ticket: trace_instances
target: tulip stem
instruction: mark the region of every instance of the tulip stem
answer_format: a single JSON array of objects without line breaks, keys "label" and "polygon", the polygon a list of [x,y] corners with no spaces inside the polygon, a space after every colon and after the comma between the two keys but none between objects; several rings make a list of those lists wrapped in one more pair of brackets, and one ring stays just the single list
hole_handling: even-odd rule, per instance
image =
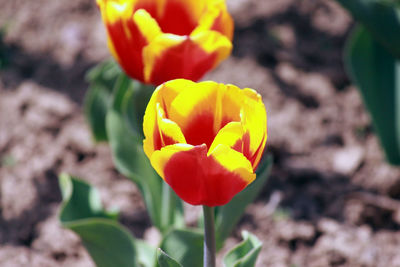
[{"label": "tulip stem", "polygon": [[174,220],[175,202],[175,195],[172,191],[172,190],[168,184],[164,182],[162,188],[162,222],[161,220],[162,227],[164,231],[168,230]]},{"label": "tulip stem", "polygon": [[209,207],[204,205],[203,207],[204,225],[204,259],[203,266],[206,267],[214,267],[216,266],[215,245],[215,234],[214,213],[214,209],[213,207]]}]

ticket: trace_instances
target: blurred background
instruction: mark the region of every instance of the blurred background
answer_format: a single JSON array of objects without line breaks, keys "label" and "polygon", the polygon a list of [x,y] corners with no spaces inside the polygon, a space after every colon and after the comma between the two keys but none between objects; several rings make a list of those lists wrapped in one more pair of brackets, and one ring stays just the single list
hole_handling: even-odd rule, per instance
[{"label": "blurred background", "polygon": [[[275,157],[272,174],[259,197],[248,209],[226,246],[230,248],[240,240],[240,230],[250,230],[264,242],[257,266],[290,267],[315,266],[400,266],[400,170],[387,164],[357,90],[350,81],[345,71],[342,57],[345,41],[355,24],[350,15],[333,0],[226,0],[235,22],[234,50],[232,56],[218,68],[204,78],[256,89],[262,94],[268,113],[268,133],[267,150]],[[63,171],[83,177],[99,188],[105,207],[119,207],[121,211],[121,222],[138,237],[154,242],[158,235],[151,225],[138,189],[114,169],[108,145],[94,145],[83,115],[82,104],[87,85],[84,78],[87,70],[109,56],[104,28],[94,0],[34,0],[0,0],[0,179],[1,184],[0,229],[0,266],[94,266],[78,237],[61,227],[57,217],[61,201],[57,175]]]}]

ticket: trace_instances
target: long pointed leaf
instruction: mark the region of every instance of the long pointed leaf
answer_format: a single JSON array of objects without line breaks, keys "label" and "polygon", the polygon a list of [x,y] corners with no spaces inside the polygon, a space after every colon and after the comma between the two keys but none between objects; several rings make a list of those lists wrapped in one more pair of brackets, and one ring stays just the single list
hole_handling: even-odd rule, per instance
[{"label": "long pointed leaf", "polygon": [[178,262],[183,266],[192,267],[199,267],[203,266],[203,236],[202,232],[197,229],[174,229],[165,235],[160,247],[163,251]]},{"label": "long pointed leaf", "polygon": [[91,129],[92,135],[95,141],[99,142],[103,141],[107,141],[107,136],[105,122],[106,113],[111,103],[112,97],[112,90],[117,79],[121,72],[122,72],[115,61],[110,60],[100,63],[89,71],[86,78],[89,83],[88,91],[86,92],[84,104],[84,110],[85,116]]},{"label": "long pointed leaf", "polygon": [[354,32],[350,38],[346,51],[346,63],[352,78],[358,87],[362,95],[365,104],[371,115],[374,127],[387,156],[388,161],[393,164],[400,165],[400,114],[400,61],[395,59],[385,48],[376,41],[364,27],[359,26]]},{"label": "long pointed leaf", "polygon": [[115,266],[124,267],[131,267],[140,266],[153,267],[155,262],[155,256],[156,250],[140,241],[136,241],[131,235],[128,230],[116,221],[116,214],[108,212],[103,209],[99,195],[96,189],[85,182],[76,178],[71,177],[66,174],[62,174],[59,179],[63,200],[60,216],[60,220],[63,226],[73,231],[79,235],[92,258],[98,267],[111,267]]},{"label": "long pointed leaf", "polygon": [[258,239],[257,237],[246,231],[245,230],[242,234],[244,240],[239,244],[229,251],[224,258],[225,267],[254,267],[259,253],[261,250],[262,243]]},{"label": "long pointed leaf", "polygon": [[160,249],[158,249],[157,252],[158,263],[160,266],[161,267],[182,267],[182,265],[168,255],[163,251]]},{"label": "long pointed leaf", "polygon": [[400,59],[400,13],[399,2],[394,0],[336,0],[340,3],[360,22],[364,25],[377,41],[383,45],[390,53]]}]

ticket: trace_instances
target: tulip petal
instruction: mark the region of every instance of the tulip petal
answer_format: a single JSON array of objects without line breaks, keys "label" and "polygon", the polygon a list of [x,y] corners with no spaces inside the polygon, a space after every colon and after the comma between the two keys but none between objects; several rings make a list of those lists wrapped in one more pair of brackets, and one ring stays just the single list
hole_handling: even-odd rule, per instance
[{"label": "tulip petal", "polygon": [[114,1],[104,1],[99,4],[103,19],[106,25],[108,38],[109,47],[112,54],[129,76],[134,77],[141,81],[144,81],[143,76],[142,50],[145,45],[147,45],[147,40],[141,33],[137,26],[132,19],[133,11],[133,1],[128,1],[121,3]]},{"label": "tulip petal", "polygon": [[229,56],[232,50],[232,45],[231,41],[227,37],[216,31],[211,30],[209,31],[197,31],[191,34],[190,37],[193,41],[195,43],[205,51],[209,54],[215,54],[216,56],[215,62],[213,64],[213,68],[220,64],[220,63]]},{"label": "tulip petal", "polygon": [[251,160],[254,168],[258,165],[260,158],[261,160],[262,153],[264,149],[267,138],[267,116],[264,105],[262,101],[261,97],[257,92],[252,89],[247,88],[243,89],[243,93],[246,97],[246,101],[244,103],[242,111],[242,123],[244,127],[246,132],[245,137],[248,136],[249,137],[244,139],[244,155]]},{"label": "tulip petal", "polygon": [[151,158],[152,165],[160,175],[183,200],[193,205],[203,205],[212,206],[223,205],[230,201],[233,196],[239,192],[251,182],[255,179],[251,164],[242,154],[223,145],[218,146],[208,158],[206,145],[194,146],[183,144],[174,144],[176,145],[167,146],[158,151],[154,152]]},{"label": "tulip petal", "polygon": [[[168,114],[170,104],[179,92],[187,88],[192,87],[195,83],[191,81],[182,79],[178,79],[173,81],[167,82],[159,86],[154,92],[147,106],[144,117],[143,124],[143,128],[144,134],[146,138],[144,141],[144,150],[149,159],[154,150],[159,149],[159,145],[161,141],[158,137],[159,129],[157,125],[159,116],[158,111],[157,105],[159,105],[159,109],[161,109]],[[184,143],[182,139],[177,137],[180,142]],[[180,127],[177,125],[178,129]]]},{"label": "tulip petal", "polygon": [[206,31],[211,30],[219,32],[224,35],[231,41],[233,37],[233,29],[234,25],[233,20],[227,10],[226,5],[224,0],[211,0],[207,6],[207,11],[203,13],[199,21],[199,24],[193,32]]},{"label": "tulip petal", "polygon": [[109,46],[111,53],[128,75],[144,83],[160,84],[166,81],[178,78],[184,78],[197,81],[208,71],[216,67],[220,62],[228,57],[232,50],[233,21],[226,8],[225,0],[96,0],[101,11],[103,20],[106,25]]},{"label": "tulip petal", "polygon": [[170,120],[165,118],[165,114],[159,103],[157,103],[157,116],[158,128],[159,132],[158,135],[160,138],[161,143],[159,146],[155,146],[155,149],[158,150],[162,147],[178,143],[186,143],[185,137],[184,136],[181,130],[178,125],[174,122]]},{"label": "tulip petal", "polygon": [[97,3],[99,6],[101,10],[102,16],[104,21],[110,24],[113,24],[121,20],[127,20],[133,13],[133,5],[132,1],[126,1],[121,3],[118,1],[104,1],[98,0]]},{"label": "tulip petal", "polygon": [[226,145],[220,144],[213,150],[209,157],[211,157],[228,171],[233,173],[239,176],[241,180],[248,184],[252,182],[256,177],[256,176],[253,172],[252,166],[250,162],[247,158],[243,156],[243,154],[237,151],[232,149]]},{"label": "tulip petal", "polygon": [[147,11],[143,9],[139,9],[134,13],[133,18],[134,21],[140,32],[144,37],[146,39],[147,43],[150,43],[153,39],[162,34],[162,32],[157,22]]},{"label": "tulip petal", "polygon": [[[143,58],[145,63],[144,72],[146,81],[157,84],[170,80],[178,78],[185,78],[195,81],[201,78],[206,72],[214,67],[223,56],[227,56],[226,51],[230,47],[225,48],[226,42],[218,42],[215,46],[207,45],[207,41],[212,41],[213,36],[204,34],[197,35],[193,38],[188,36],[181,36],[170,34],[162,34],[156,38],[147,46],[143,49]],[[204,41],[205,43],[200,45]]]},{"label": "tulip petal", "polygon": [[157,172],[171,187],[182,199],[191,204],[195,205],[201,202],[203,198],[204,187],[204,183],[203,179],[204,175],[201,165],[201,161],[204,161],[204,153],[205,155],[208,149],[204,146],[196,146],[177,144],[162,148],[162,149],[154,152],[150,160],[152,165]]},{"label": "tulip petal", "polygon": [[249,161],[240,153],[232,149],[225,145],[218,145],[208,158],[207,173],[203,179],[205,180],[205,187],[207,191],[207,199],[203,199],[203,203],[208,206],[218,206],[227,204],[235,195],[241,191],[256,178],[256,176]]},{"label": "tulip petal", "polygon": [[[233,85],[224,85],[213,82],[189,83],[182,84],[182,80],[167,82],[169,88],[182,88],[178,95],[177,92],[171,95],[166,102],[169,103],[162,107],[167,113],[166,117],[177,124],[185,137],[187,143],[194,145],[206,144],[209,149],[209,154],[213,151],[218,144],[224,144],[244,154],[250,161],[255,169],[258,164],[260,159],[267,139],[267,119],[264,105],[260,96],[254,90],[246,88],[242,90]],[[159,145],[152,143],[153,149],[158,149]],[[161,102],[162,97],[157,101]],[[154,132],[154,128],[150,132]]]},{"label": "tulip petal", "polygon": [[158,20],[164,33],[169,33],[179,35],[189,35],[197,25],[200,15],[203,13],[205,4],[206,1],[192,0],[169,0],[167,1],[161,1],[165,3],[163,3],[161,12],[159,15]]},{"label": "tulip petal", "polygon": [[209,148],[216,134],[219,129],[219,125],[215,126],[217,123],[215,119],[216,115],[221,108],[221,101],[216,100],[220,98],[218,89],[219,84],[212,82],[202,82],[192,89],[183,91],[172,101],[169,113],[169,118],[177,123],[181,128],[188,143],[194,145],[206,144]]},{"label": "tulip petal", "polygon": [[227,124],[218,132],[218,133],[215,137],[211,146],[208,151],[208,154],[211,154],[216,149],[218,145],[223,144],[241,153],[242,153],[243,147],[243,141],[242,139],[244,134],[244,130],[242,124],[239,122],[231,122]]},{"label": "tulip petal", "polygon": [[195,145],[199,145],[205,143],[209,149],[213,141],[219,130],[228,123],[234,121],[241,122],[240,113],[241,103],[244,99],[240,89],[234,86],[228,86],[209,81],[198,83],[195,89],[182,91],[174,100],[171,105],[169,113],[169,118],[177,123],[180,127],[185,136],[188,143]]},{"label": "tulip petal", "polygon": [[[178,47],[185,41],[186,37],[170,34],[162,34],[156,38],[153,42],[146,46],[143,50],[144,72],[145,82],[151,82],[153,77],[153,73],[159,75],[166,75],[161,71],[167,70],[166,66],[162,67],[158,66],[160,65],[159,61],[161,61],[166,51],[173,49],[174,47]],[[173,63],[175,64],[167,65],[171,72],[175,68],[179,67],[182,61],[182,60],[178,61]],[[162,83],[161,81],[165,81],[169,79],[157,79],[160,82],[156,84]],[[157,71],[156,68],[156,64],[157,65]],[[155,81],[156,77],[154,77]]]}]

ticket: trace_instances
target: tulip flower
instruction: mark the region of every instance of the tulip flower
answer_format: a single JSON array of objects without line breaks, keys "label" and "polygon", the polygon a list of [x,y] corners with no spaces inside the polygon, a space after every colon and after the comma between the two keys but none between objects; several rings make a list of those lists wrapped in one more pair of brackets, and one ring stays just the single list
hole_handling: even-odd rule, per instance
[{"label": "tulip flower", "polygon": [[160,176],[167,182],[180,198],[193,205],[217,206],[226,204],[238,193],[254,180],[256,176],[254,172],[262,156],[267,138],[267,119],[265,107],[259,94],[251,88],[241,89],[233,85],[225,85],[210,81],[197,83],[187,80],[180,79],[167,82],[157,87],[150,100],[146,109],[143,126],[145,135],[144,150],[152,165]]},{"label": "tulip flower", "polygon": [[172,79],[181,78],[190,79],[195,81],[200,79],[206,72],[214,68],[222,61],[230,55],[232,49],[233,21],[226,8],[225,0],[97,0],[107,31],[109,47],[112,54],[127,74],[131,77],[145,83],[157,85]]}]

